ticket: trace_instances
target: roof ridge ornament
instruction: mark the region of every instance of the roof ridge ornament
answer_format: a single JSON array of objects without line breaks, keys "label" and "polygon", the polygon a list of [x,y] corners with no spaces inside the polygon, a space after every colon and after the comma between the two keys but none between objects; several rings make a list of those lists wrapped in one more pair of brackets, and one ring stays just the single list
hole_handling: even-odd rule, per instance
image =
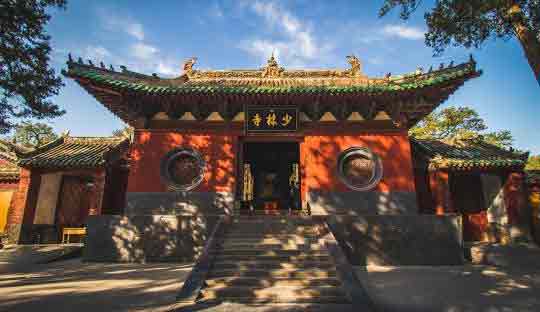
[{"label": "roof ridge ornament", "polygon": [[191,57],[185,61],[183,65],[183,70],[185,75],[190,76],[194,73],[193,67],[196,63],[197,62],[197,58],[195,57]]},{"label": "roof ridge ornament", "polygon": [[350,71],[349,69],[350,76],[362,76],[362,64],[358,58],[353,54],[346,57],[346,58],[348,62],[351,66]]},{"label": "roof ridge ornament", "polygon": [[267,62],[266,66],[263,68],[262,77],[267,78],[276,78],[281,76],[281,74],[285,69],[282,67],[280,67],[274,56],[274,55],[273,51],[270,57]]}]

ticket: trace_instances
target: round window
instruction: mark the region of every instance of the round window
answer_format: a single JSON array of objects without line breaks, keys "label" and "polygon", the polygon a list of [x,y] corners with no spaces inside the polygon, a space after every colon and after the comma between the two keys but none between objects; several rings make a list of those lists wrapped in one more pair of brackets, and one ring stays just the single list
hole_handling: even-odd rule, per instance
[{"label": "round window", "polygon": [[382,164],[379,158],[368,149],[361,147],[353,147],[342,152],[338,158],[338,175],[342,182],[350,188],[359,191],[363,191],[371,189],[378,184],[382,177]]},{"label": "round window", "polygon": [[169,152],[163,159],[161,165],[161,175],[170,188],[177,191],[188,191],[193,189],[199,185],[202,182],[206,165],[200,154],[194,150],[186,148],[181,148]]}]

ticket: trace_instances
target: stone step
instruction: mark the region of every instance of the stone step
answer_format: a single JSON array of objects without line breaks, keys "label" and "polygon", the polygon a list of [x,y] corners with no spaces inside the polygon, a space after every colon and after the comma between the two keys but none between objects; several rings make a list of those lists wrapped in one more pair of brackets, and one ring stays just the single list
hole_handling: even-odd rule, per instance
[{"label": "stone step", "polygon": [[220,250],[225,251],[235,250],[242,251],[256,251],[279,250],[285,250],[318,251],[325,251],[326,248],[317,243],[311,244],[297,244],[293,243],[277,244],[258,244],[236,243],[230,243],[226,244],[222,244],[215,247]]},{"label": "stone step", "polygon": [[[253,305],[274,304],[292,304],[296,305],[300,304],[319,305],[323,305],[327,307],[332,304],[332,311],[355,311],[351,304],[351,302],[347,297],[341,296],[330,296],[324,297],[320,296],[315,298],[309,297],[308,298],[295,296],[296,297],[271,297],[263,298],[241,297],[222,297],[212,299],[207,297],[202,297],[196,302],[206,305],[211,305],[209,306],[217,305],[223,302],[230,302]],[[291,311],[299,311],[295,305]],[[310,309],[305,311],[311,311]]]},{"label": "stone step", "polygon": [[264,261],[283,262],[287,262],[287,264],[297,264],[303,262],[330,262],[331,260],[330,256],[326,255],[220,255],[215,258],[216,263],[228,262],[247,261],[254,261],[259,262]]},{"label": "stone step", "polygon": [[272,300],[272,302],[296,302],[298,299],[303,300],[315,300],[320,297],[327,298],[325,297],[340,298],[344,301],[347,300],[346,295],[340,287],[328,286],[321,286],[306,288],[302,286],[289,286],[285,287],[281,286],[277,287],[266,287],[260,288],[237,286],[239,287],[213,288],[206,288],[201,291],[201,300],[210,300],[227,298],[231,298],[263,300]]},{"label": "stone step", "polygon": [[250,277],[263,279],[264,278],[283,278],[294,279],[296,278],[301,279],[324,278],[332,278],[337,276],[336,268],[324,269],[324,270],[315,268],[303,269],[273,269],[275,270],[260,269],[244,270],[240,271],[235,268],[231,269],[223,268],[225,269],[218,269],[214,268],[209,272],[208,279],[223,278],[246,278]]},{"label": "stone step", "polygon": [[274,234],[318,234],[318,229],[314,228],[276,228],[264,227],[260,227],[251,229],[247,228],[227,229],[227,234],[253,234],[257,233]]},{"label": "stone step", "polygon": [[284,240],[301,238],[310,239],[317,239],[320,235],[317,233],[292,233],[288,231],[282,231],[284,232],[270,233],[263,232],[253,233],[228,233],[223,236],[224,241],[230,240],[247,239],[259,239],[259,240],[271,238]]},{"label": "stone step", "polygon": [[269,256],[330,256],[325,250],[300,250],[296,249],[294,250],[272,249],[265,249],[261,250],[253,249],[228,249],[224,250],[214,250],[210,252],[212,255],[219,256],[262,256],[260,257]]},{"label": "stone step", "polygon": [[247,244],[251,245],[258,244],[302,244],[317,243],[317,239],[309,238],[311,237],[307,237],[300,235],[281,236],[274,235],[264,238],[250,238],[252,237],[237,238],[233,240],[226,240],[221,243],[224,245]]},{"label": "stone step", "polygon": [[306,287],[323,286],[340,286],[341,282],[336,277],[320,278],[287,278],[271,277],[267,278],[249,277],[227,277],[221,278],[207,279],[205,283],[208,287],[217,288],[222,288],[234,286],[266,287],[289,286],[302,286]]},{"label": "stone step", "polygon": [[313,225],[318,223],[310,218],[288,217],[270,216],[266,217],[262,216],[258,216],[256,217],[237,217],[232,220],[231,224],[249,224],[272,223],[293,224],[304,225]]},{"label": "stone step", "polygon": [[311,268],[328,269],[334,268],[334,264],[329,261],[303,261],[295,263],[276,261],[236,261],[232,262],[228,261],[216,261],[213,266],[213,270],[244,270],[275,269],[309,269]]}]

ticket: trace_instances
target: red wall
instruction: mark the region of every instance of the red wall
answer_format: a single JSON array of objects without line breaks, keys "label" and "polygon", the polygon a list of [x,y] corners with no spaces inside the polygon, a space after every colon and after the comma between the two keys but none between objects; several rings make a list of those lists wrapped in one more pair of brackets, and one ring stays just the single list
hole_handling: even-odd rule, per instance
[{"label": "red wall", "polygon": [[171,150],[181,147],[190,147],[199,151],[204,158],[207,164],[204,180],[194,191],[226,192],[234,192],[235,178],[235,157],[237,149],[237,137],[228,135],[206,134],[185,134],[155,130],[138,130],[135,134],[135,139],[131,151],[132,160],[128,182],[128,192],[166,192],[167,188],[160,176],[160,165],[163,157]]},{"label": "red wall", "polygon": [[306,194],[307,189],[315,190],[338,191],[352,191],[341,182],[337,176],[337,158],[341,152],[351,147],[366,147],[370,149],[381,158],[383,167],[383,176],[381,181],[374,190],[384,192],[395,191],[414,192],[415,188],[412,164],[412,159],[409,140],[406,133],[396,134],[381,134],[338,135],[332,136],[306,136],[301,146],[300,156],[303,167],[302,193]]}]

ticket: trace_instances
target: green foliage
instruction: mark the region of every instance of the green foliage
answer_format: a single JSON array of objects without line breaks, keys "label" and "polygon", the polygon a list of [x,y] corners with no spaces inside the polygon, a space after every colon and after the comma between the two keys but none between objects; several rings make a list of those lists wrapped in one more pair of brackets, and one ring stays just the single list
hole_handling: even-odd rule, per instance
[{"label": "green foliage", "polygon": [[49,7],[65,8],[66,0],[1,0],[0,5],[0,133],[7,133],[14,125],[11,118],[35,118],[40,119],[60,116],[65,112],[50,101],[49,97],[58,94],[60,88],[63,84],[60,78],[50,66],[50,38],[45,31],[45,26],[51,17],[47,12]]},{"label": "green foliage", "polygon": [[484,121],[475,110],[467,107],[447,107],[449,108],[434,112],[427,116],[409,131],[410,136],[420,139],[427,139],[440,140],[452,143],[461,140],[480,140],[501,147],[508,148],[512,146],[513,138],[510,131],[506,130],[484,133],[487,128]]},{"label": "green foliage", "polygon": [[525,170],[540,170],[540,155],[532,155],[534,156],[530,156],[526,165]]},{"label": "green foliage", "polygon": [[[434,49],[436,54],[440,54],[449,45],[463,46],[468,48],[481,46],[486,40],[494,37],[507,38],[514,36],[514,20],[519,19],[532,33],[540,34],[540,0],[532,0],[510,1],[506,0],[439,0],[431,10],[426,12],[424,16],[428,27],[428,32],[426,36],[426,44]],[[418,9],[422,2],[421,0],[385,0],[385,1],[378,15],[383,16],[396,7],[400,7],[400,17],[407,20],[412,13]],[[514,3],[518,4],[521,9],[518,13],[510,9]]]},{"label": "green foliage", "polygon": [[[514,37],[521,43],[527,59],[540,85],[540,0],[437,0],[432,8],[426,9],[424,16],[429,31],[425,35],[426,46],[432,47],[435,55],[440,55],[448,46],[462,46],[468,48],[478,48],[489,39],[498,38],[507,39]],[[385,0],[379,12],[379,16],[384,16],[397,7],[400,9],[400,17],[405,20],[421,6],[422,0]]]},{"label": "green foliage", "polygon": [[15,143],[23,146],[29,148],[35,148],[41,146],[54,140],[58,138],[58,135],[54,132],[52,128],[46,124],[42,123],[33,123],[28,121],[24,121],[15,126],[15,132],[11,140]]}]

